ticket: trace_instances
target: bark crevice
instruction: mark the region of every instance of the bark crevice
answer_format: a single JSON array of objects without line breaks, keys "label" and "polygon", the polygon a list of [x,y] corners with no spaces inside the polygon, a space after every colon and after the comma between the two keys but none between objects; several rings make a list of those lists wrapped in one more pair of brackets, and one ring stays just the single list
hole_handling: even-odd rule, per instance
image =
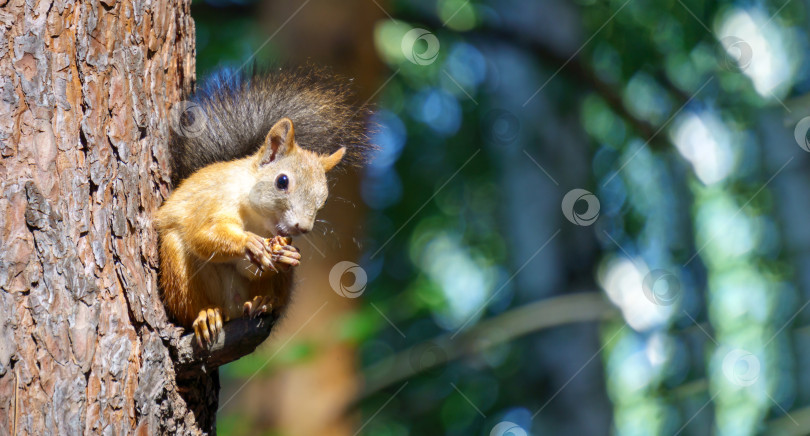
[{"label": "bark crevice", "polygon": [[0,54],[0,181],[4,195],[0,197],[0,309],[0,434],[197,434],[214,432],[218,378],[210,372],[197,376],[199,393],[191,396],[178,385],[172,354],[173,343],[183,343],[180,333],[167,321],[157,286],[157,236],[151,217],[171,190],[167,144],[169,107],[194,85],[194,30],[189,1],[122,0],[93,3],[58,0],[0,2],[0,39],[11,42]]}]

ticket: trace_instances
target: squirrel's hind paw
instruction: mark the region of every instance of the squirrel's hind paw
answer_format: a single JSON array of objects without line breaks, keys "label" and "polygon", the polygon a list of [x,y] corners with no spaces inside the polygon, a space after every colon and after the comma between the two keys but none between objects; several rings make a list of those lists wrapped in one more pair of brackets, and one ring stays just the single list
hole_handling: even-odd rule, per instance
[{"label": "squirrel's hind paw", "polygon": [[208,308],[200,311],[197,317],[193,323],[193,326],[198,345],[202,348],[211,347],[218,339],[223,327],[223,322],[220,308]]},{"label": "squirrel's hind paw", "polygon": [[272,305],[270,304],[269,297],[265,296],[256,296],[251,300],[244,303],[243,308],[243,313],[245,317],[252,319],[269,312]]}]

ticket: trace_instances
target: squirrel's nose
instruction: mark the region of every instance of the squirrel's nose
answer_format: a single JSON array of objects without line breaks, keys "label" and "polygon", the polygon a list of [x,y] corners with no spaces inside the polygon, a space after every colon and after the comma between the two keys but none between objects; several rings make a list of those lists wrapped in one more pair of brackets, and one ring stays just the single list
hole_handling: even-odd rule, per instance
[{"label": "squirrel's nose", "polygon": [[296,223],[295,226],[296,230],[303,234],[303,233],[307,233],[310,229],[305,227],[303,229],[300,225],[300,223]]}]

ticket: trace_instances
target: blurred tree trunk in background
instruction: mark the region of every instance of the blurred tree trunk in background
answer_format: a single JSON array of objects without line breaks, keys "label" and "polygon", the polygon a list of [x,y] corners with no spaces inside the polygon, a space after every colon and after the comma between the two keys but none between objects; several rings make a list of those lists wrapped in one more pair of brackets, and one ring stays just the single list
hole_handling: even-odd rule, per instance
[{"label": "blurred tree trunk in background", "polygon": [[150,218],[168,192],[167,120],[170,103],[179,100],[183,90],[190,90],[194,76],[194,30],[187,2],[136,0],[92,2],[0,0],[0,182],[3,194],[0,200],[0,373],[0,434],[121,434],[198,433],[214,424],[217,374],[198,381],[197,406],[187,406],[175,383],[169,348],[179,333],[166,322],[157,287],[157,236]]},{"label": "blurred tree trunk in background", "polygon": [[[361,424],[343,415],[358,390],[358,365],[355,348],[340,339],[336,326],[339,321],[357,309],[357,301],[339,296],[329,285],[329,272],[336,263],[344,260],[357,261],[360,251],[358,243],[363,238],[362,229],[365,218],[364,204],[360,196],[360,175],[357,170],[338,173],[330,186],[330,202],[317,218],[326,221],[317,224],[314,232],[297,243],[304,256],[291,307],[274,332],[272,337],[291,338],[290,344],[299,343],[313,344],[315,352],[311,360],[280,370],[268,379],[250,383],[230,406],[249,416],[250,420],[256,423],[256,435],[269,428],[289,436],[352,436]],[[374,24],[386,14],[367,0],[334,1],[314,0],[305,4],[299,1],[262,2],[263,11],[260,19],[267,35],[275,35],[272,44],[285,50],[278,56],[293,65],[314,61],[333,69],[336,73],[352,79],[357,103],[367,102],[377,90],[386,73],[375,52],[373,34]],[[227,407],[226,403],[243,382],[232,381],[223,385],[222,406]],[[267,341],[267,346],[272,348],[288,346],[284,340]],[[273,392],[273,402],[267,402],[267,392]],[[266,351],[266,356],[279,356]]]}]

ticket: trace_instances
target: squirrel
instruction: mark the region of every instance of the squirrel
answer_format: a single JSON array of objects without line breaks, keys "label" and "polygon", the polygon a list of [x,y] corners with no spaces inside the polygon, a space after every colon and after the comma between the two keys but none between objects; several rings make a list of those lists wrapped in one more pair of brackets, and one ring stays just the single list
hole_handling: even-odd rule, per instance
[{"label": "squirrel", "polygon": [[292,245],[291,237],[312,231],[316,214],[326,203],[328,190],[326,174],[341,162],[360,165],[370,147],[361,112],[369,113],[363,105],[357,110],[347,102],[350,95],[348,84],[317,68],[301,67],[293,70],[257,71],[241,74],[224,71],[211,77],[191,96],[183,118],[174,118],[169,146],[174,190],[157,212],[155,225],[159,235],[160,281],[164,306],[176,323],[194,331],[199,347],[211,346],[221,334],[224,322],[242,316],[253,317],[271,313],[280,314],[290,301],[294,269],[301,261],[300,251]]}]

